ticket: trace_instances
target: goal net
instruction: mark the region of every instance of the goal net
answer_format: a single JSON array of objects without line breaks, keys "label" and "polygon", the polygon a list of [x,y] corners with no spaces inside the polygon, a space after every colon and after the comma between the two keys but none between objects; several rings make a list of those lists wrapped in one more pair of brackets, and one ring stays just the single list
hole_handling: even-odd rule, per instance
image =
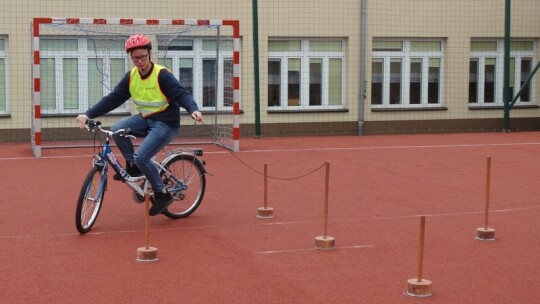
[{"label": "goal net", "polygon": [[[204,125],[194,123],[186,111],[182,108],[180,134],[172,143],[193,145],[204,144],[217,144],[235,151],[239,150],[240,57],[239,22],[234,20],[132,19],[60,18],[35,18],[32,23],[33,68],[32,103],[32,148],[36,157],[41,157],[42,149],[49,148],[83,147],[92,144],[92,135],[81,131],[73,120],[78,114],[83,113],[111,91],[119,81],[134,65],[124,50],[124,42],[131,34],[145,34],[151,38],[153,47],[151,56],[153,61],[166,67],[173,73],[183,86],[191,92],[204,116]],[[123,105],[98,119],[107,127],[122,117],[137,113],[133,102],[127,101]]]}]

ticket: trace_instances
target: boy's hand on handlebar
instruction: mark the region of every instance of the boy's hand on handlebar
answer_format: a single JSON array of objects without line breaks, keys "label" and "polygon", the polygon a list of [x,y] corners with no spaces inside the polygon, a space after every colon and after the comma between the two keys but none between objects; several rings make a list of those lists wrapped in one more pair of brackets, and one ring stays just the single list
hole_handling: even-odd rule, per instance
[{"label": "boy's hand on handlebar", "polygon": [[191,115],[191,116],[195,121],[202,122],[203,120],[202,113],[198,111],[194,111]]},{"label": "boy's hand on handlebar", "polygon": [[81,114],[77,116],[76,119],[79,124],[79,126],[82,130],[84,128],[86,124],[89,119],[89,117],[88,116],[84,114]]}]

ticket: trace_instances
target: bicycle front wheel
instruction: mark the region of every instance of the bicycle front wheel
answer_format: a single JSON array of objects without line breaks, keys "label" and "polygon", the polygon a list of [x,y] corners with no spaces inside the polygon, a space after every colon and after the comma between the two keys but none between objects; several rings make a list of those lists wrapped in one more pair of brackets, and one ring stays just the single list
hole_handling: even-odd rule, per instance
[{"label": "bicycle front wheel", "polygon": [[100,211],[102,204],[106,188],[106,176],[103,175],[103,167],[94,166],[89,172],[84,181],[78,198],[76,212],[76,226],[79,233],[84,234],[90,231],[96,220]]},{"label": "bicycle front wheel", "polygon": [[163,164],[167,172],[162,172],[162,178],[165,186],[174,197],[174,202],[162,213],[167,217],[175,219],[184,218],[192,214],[199,206],[204,196],[206,184],[205,174],[206,170],[200,160],[189,154],[179,154],[170,159]]}]

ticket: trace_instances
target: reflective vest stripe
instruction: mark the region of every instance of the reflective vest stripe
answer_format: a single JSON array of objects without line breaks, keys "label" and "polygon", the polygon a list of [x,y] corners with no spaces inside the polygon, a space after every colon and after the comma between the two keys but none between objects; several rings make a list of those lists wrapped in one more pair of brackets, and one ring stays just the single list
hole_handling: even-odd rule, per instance
[{"label": "reflective vest stripe", "polygon": [[158,76],[160,71],[166,67],[154,63],[154,67],[151,74],[146,79],[142,79],[136,66],[131,70],[130,77],[130,82],[129,89],[132,99],[141,115],[144,117],[163,111],[168,107],[168,101],[166,96],[162,92],[159,86]]}]

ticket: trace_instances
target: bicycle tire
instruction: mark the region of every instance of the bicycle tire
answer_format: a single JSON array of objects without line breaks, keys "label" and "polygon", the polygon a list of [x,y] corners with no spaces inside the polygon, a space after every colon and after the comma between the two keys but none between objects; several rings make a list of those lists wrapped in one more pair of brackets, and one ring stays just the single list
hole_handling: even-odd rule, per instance
[{"label": "bicycle tire", "polygon": [[[162,213],[168,217],[174,219],[184,218],[192,214],[200,205],[204,197],[206,185],[206,171],[201,161],[192,155],[188,154],[178,154],[168,160],[163,164],[166,170],[170,172],[187,187],[185,190],[178,192],[171,191],[175,201]],[[172,180],[167,178],[162,171],[161,175],[167,189],[171,189],[174,185]]]},{"label": "bicycle tire", "polygon": [[77,203],[76,212],[76,227],[80,234],[84,234],[91,230],[91,229],[98,217],[103,201],[107,182],[106,178],[102,173],[104,167],[97,166],[93,166],[85,178],[83,182]]}]

